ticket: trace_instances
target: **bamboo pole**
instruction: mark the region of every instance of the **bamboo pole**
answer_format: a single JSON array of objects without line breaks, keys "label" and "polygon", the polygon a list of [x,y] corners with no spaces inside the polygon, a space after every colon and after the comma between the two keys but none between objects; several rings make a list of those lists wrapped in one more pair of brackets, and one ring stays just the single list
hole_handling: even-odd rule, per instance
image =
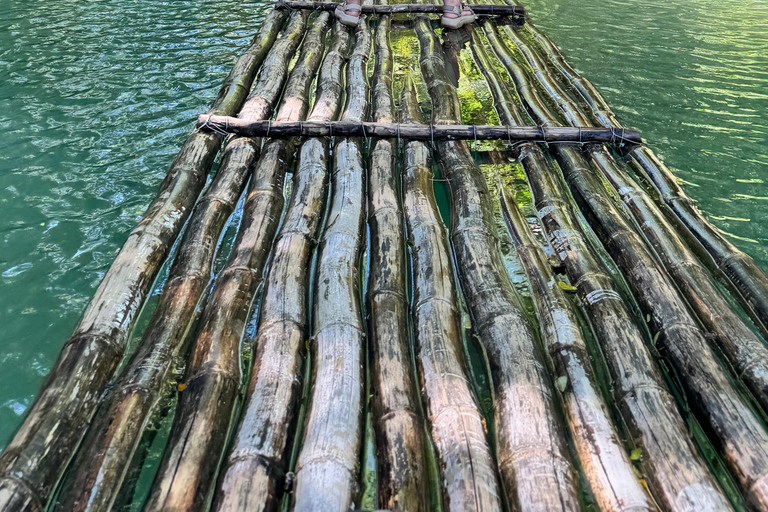
[{"label": "bamboo pole", "polygon": [[[652,511],[656,509],[635,477],[635,472],[608,415],[608,409],[597,387],[586,345],[577,319],[567,298],[550,266],[550,262],[537,243],[527,223],[511,198],[502,192],[500,199],[503,214],[513,242],[531,283],[532,296],[547,352],[559,386],[569,427],[582,471],[600,511]],[[511,95],[499,78],[476,31],[471,29],[471,48],[478,67],[491,89],[497,111],[504,122],[522,124],[522,118]]]},{"label": "bamboo pole", "polygon": [[[56,508],[63,511],[92,511],[112,509],[145,430],[166,387],[168,374],[195,316],[195,311],[209,280],[217,241],[243,190],[251,168],[247,162],[259,152],[252,144],[231,143],[224,149],[221,169],[196,206],[180,244],[178,254],[170,270],[166,286],[138,349],[101,405],[74,461],[72,469],[65,480]],[[248,102],[270,106],[262,115],[269,115],[281,89],[285,72],[276,72],[278,67],[287,68],[287,61],[277,47],[274,55],[265,59],[264,68],[268,76],[260,77]]]},{"label": "bamboo pole", "polygon": [[[578,507],[572,469],[568,459],[552,396],[552,385],[529,327],[519,309],[518,301],[502,261],[495,232],[495,221],[492,204],[481,172],[473,162],[466,143],[440,142],[438,146],[443,170],[451,188],[451,238],[463,289],[476,332],[486,348],[493,378],[496,403],[497,455],[503,483],[509,494],[508,499],[518,510],[572,510]],[[423,20],[415,26],[421,46],[420,64],[433,102],[433,123],[438,124],[455,122],[461,117],[457,93],[446,77],[442,50],[427,22]]]},{"label": "bamboo pole", "polygon": [[[557,257],[564,265],[570,281],[575,284],[579,296],[603,350],[613,381],[615,394],[625,425],[642,454],[640,463],[655,498],[663,508],[673,511],[699,510],[704,511],[729,510],[729,505],[692,444],[672,397],[667,389],[639,330],[606,268],[591,252],[586,235],[577,221],[576,212],[553,168],[538,145],[526,144],[520,147],[520,156],[541,224]],[[530,113],[545,109],[543,101],[535,105],[527,103],[539,94],[524,81],[525,74],[499,39],[494,26],[483,24],[490,45],[513,79],[516,87],[529,93],[519,96]]]},{"label": "bamboo pole", "polygon": [[[363,145],[360,139],[342,139],[335,144],[329,211],[325,228],[319,243],[313,310],[313,334],[310,342],[313,382],[302,446],[295,469],[294,511],[347,512],[356,494],[362,441],[363,373],[365,337],[359,293],[359,266],[364,242],[363,233],[365,214],[365,183],[363,171]],[[371,36],[365,16],[361,16],[347,68],[347,99],[342,119],[352,122],[361,122],[368,104],[368,87],[366,63],[371,47]]]},{"label": "bamboo pole", "polygon": [[[584,149],[624,203],[628,212],[673,279],[690,307],[731,364],[739,377],[748,387],[764,410],[768,412],[768,348],[749,328],[730,307],[694,254],[683,242],[659,209],[642,189],[617,163],[604,147],[594,144],[587,144]],[[547,90],[557,90],[558,86],[537,54],[516,34],[512,41],[522,53],[531,68],[539,71],[535,75],[540,84],[547,83]],[[562,96],[558,102],[559,107],[571,124],[588,122],[586,116],[575,102]]]},{"label": "bamboo pole", "polygon": [[[399,4],[387,5],[378,4],[362,6],[362,14],[389,15],[407,13],[438,14],[442,14],[442,6],[431,4]],[[519,6],[505,5],[483,5],[474,4],[469,6],[476,15],[511,16],[520,19],[525,18],[525,9]],[[290,1],[280,0],[274,4],[277,10],[289,10],[300,9],[333,11],[337,4],[306,1]]]},{"label": "bamboo pole", "polygon": [[563,399],[566,415],[581,468],[599,509],[603,511],[656,511],[656,507],[649,499],[636,477],[628,456],[608,416],[608,408],[598,390],[584,338],[575,315],[546,257],[518,208],[509,197],[502,193],[501,202],[505,219],[514,244],[531,283],[531,290],[545,345],[554,367]]},{"label": "bamboo pole", "polygon": [[[152,487],[145,510],[179,511],[200,510],[205,507],[219,466],[240,381],[240,341],[255,293],[261,282],[261,275],[282,210],[282,180],[286,165],[290,165],[292,149],[286,140],[266,144],[254,168],[246,195],[240,231],[227,267],[220,273],[202,315],[201,330],[195,345],[164,456]],[[273,66],[264,70],[265,79],[274,83],[278,92],[287,72],[287,66],[305,31],[305,16],[300,13],[292,13],[286,35],[275,45]],[[234,164],[253,168],[256,158],[258,141],[246,140],[230,142],[252,147],[245,157]],[[303,113],[295,107],[295,98],[287,97],[281,101],[277,117],[288,114],[298,117]],[[271,103],[253,101],[251,112],[260,111],[267,115],[271,112]],[[290,82],[306,80],[305,74],[292,72],[287,90],[292,90]]]},{"label": "bamboo pole", "polygon": [[[212,165],[222,139],[220,134],[195,132],[188,137],[172,164],[156,198],[147,210],[139,224],[132,232],[102,281],[74,333],[68,340],[21,427],[0,457],[0,511],[44,510],[55,485],[63,473],[95,411],[102,391],[121,360],[130,329],[166,257],[188,216]],[[270,14],[244,54],[238,59],[209,110],[209,114],[232,115],[239,110],[256,73],[271,47],[286,17],[284,13]]]},{"label": "bamboo pole", "polygon": [[[500,494],[493,459],[485,434],[485,424],[466,374],[468,370],[462,345],[458,300],[447,236],[435,199],[429,149],[422,142],[408,141],[405,147],[403,183],[405,221],[410,242],[413,283],[413,300],[411,309],[414,325],[417,360],[427,416],[440,474],[440,485],[444,510],[500,510]],[[422,122],[413,81],[409,76],[403,87],[400,106],[404,122]]]},{"label": "bamboo pole", "polygon": [[332,136],[355,137],[396,138],[425,141],[466,140],[495,140],[510,141],[565,142],[587,143],[592,142],[602,142],[614,144],[637,143],[642,141],[639,132],[632,130],[618,130],[602,128],[580,127],[501,126],[489,125],[459,125],[446,123],[441,125],[407,124],[376,122],[352,122],[343,120],[338,122],[283,122],[261,121],[251,122],[232,117],[203,114],[199,116],[197,125],[201,130],[235,134],[248,137],[267,136],[275,138],[286,137],[317,137]]},{"label": "bamboo pole", "polygon": [[[312,138],[300,146],[297,170],[293,177],[293,191],[288,208],[274,244],[274,250],[260,307],[259,326],[254,342],[254,366],[240,424],[214,496],[213,511],[276,511],[282,499],[302,392],[305,363],[305,345],[309,329],[308,306],[311,260],[322,220],[328,188],[327,157],[327,144]],[[349,45],[349,34],[342,24],[335,22],[331,43],[318,77],[318,99],[309,119],[331,120],[336,115],[341,89],[333,86],[341,81],[345,55]],[[314,58],[322,57],[323,50],[322,38],[310,39],[310,33],[304,44],[303,53],[312,45]],[[328,23],[330,14],[322,12],[323,23]]]},{"label": "bamboo pole", "polygon": [[[727,374],[719,364],[706,339],[671,280],[654,258],[641,238],[633,231],[609,197],[603,183],[589,166],[579,150],[571,146],[557,145],[554,152],[566,180],[574,194],[581,202],[586,215],[605,247],[623,273],[646,315],[649,326],[655,334],[656,344],[678,374],[689,397],[689,405],[710,434],[749,504],[756,509],[768,508],[768,434],[743,399],[732,386]],[[536,120],[543,124],[556,124],[555,117],[551,114]]]},{"label": "bamboo pole", "polygon": [[[367,311],[372,360],[373,425],[376,435],[379,486],[378,505],[381,509],[414,512],[427,511],[426,481],[423,439],[424,426],[420,408],[408,326],[408,311],[403,211],[398,191],[399,178],[395,161],[396,141],[380,138],[374,144],[370,155],[368,193],[369,266],[368,277]],[[374,33],[375,64],[372,88],[372,115],[375,122],[393,122],[395,116],[392,95],[393,58],[389,38],[391,16],[381,15]]]},{"label": "bamboo pole", "polygon": [[[702,261],[715,267],[725,275],[737,297],[747,312],[758,325],[764,335],[768,335],[768,277],[753,259],[730,243],[717,228],[706,220],[692,199],[686,195],[677,178],[646,145],[631,146],[628,152],[633,168],[653,184],[661,200],[673,214],[672,219],[682,228],[681,232],[702,257]],[[558,49],[549,39],[532,25],[528,25],[527,30],[539,44],[552,65],[574,89],[588,105],[594,118],[602,125],[608,127],[621,127],[620,123],[605,100],[591,83],[579,74],[567,63]]]}]

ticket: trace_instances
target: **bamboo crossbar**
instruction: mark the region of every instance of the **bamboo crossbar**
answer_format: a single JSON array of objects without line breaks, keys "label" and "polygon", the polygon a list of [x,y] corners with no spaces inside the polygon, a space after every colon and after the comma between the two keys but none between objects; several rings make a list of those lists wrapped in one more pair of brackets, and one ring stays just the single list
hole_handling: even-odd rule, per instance
[{"label": "bamboo crossbar", "polygon": [[596,142],[620,144],[643,144],[640,133],[635,130],[611,128],[583,127],[512,126],[500,125],[438,125],[362,122],[293,122],[249,121],[234,117],[203,114],[198,118],[197,128],[224,134],[229,133],[249,137],[265,136],[274,138],[339,136],[350,137],[393,138],[426,141],[465,140],[500,140],[512,142],[524,141],[586,143]]},{"label": "bamboo crossbar", "polygon": [[[442,14],[443,10],[442,5],[426,4],[397,4],[393,5],[362,5],[362,14],[392,14],[409,13],[432,14]],[[468,5],[476,15],[507,16],[512,16],[518,18],[524,18],[526,13],[524,8],[519,6],[501,5]],[[297,9],[319,10],[332,11],[339,5],[335,3],[300,1],[286,1],[280,0],[275,5],[275,9],[281,10],[286,9],[290,10]]]}]

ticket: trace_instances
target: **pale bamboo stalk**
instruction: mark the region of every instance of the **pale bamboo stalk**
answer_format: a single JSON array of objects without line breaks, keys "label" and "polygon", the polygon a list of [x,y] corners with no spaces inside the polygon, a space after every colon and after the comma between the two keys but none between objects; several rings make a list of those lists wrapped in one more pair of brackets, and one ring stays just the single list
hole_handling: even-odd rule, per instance
[{"label": "pale bamboo stalk", "polygon": [[[768,335],[768,277],[752,258],[737,248],[725,238],[718,228],[711,224],[697,207],[695,201],[687,196],[678,179],[646,145],[630,146],[628,152],[633,168],[646,178],[656,189],[661,200],[673,214],[670,220],[676,221],[679,231],[699,254],[703,262],[720,271],[725,275],[735,296],[758,326],[764,336]],[[602,125],[608,127],[618,127],[622,126],[607,103],[594,86],[571,67],[554,44],[531,24],[527,24],[526,29],[539,44],[552,65],[583,99],[590,108],[593,116]]]},{"label": "pale bamboo stalk", "polygon": [[[347,512],[356,494],[362,442],[363,375],[365,336],[359,293],[359,267],[364,240],[363,233],[365,214],[365,187],[362,140],[357,139],[343,139],[335,144],[331,182],[330,209],[319,245],[313,308],[313,334],[310,342],[313,382],[302,445],[295,470],[294,511]],[[347,99],[342,119],[361,123],[368,104],[368,87],[366,63],[371,47],[371,34],[365,17],[361,15],[352,52],[347,65]]]},{"label": "pale bamboo stalk", "polygon": [[[485,431],[485,424],[467,375],[468,367],[462,344],[462,329],[452,262],[447,236],[435,199],[429,149],[423,142],[408,141],[405,147],[403,184],[405,221],[410,242],[413,283],[413,297],[411,312],[413,318],[417,360],[425,409],[438,467],[443,509],[450,511],[481,510],[500,510],[500,494],[495,467]],[[400,106],[404,122],[421,122],[421,114],[413,81],[409,76],[402,90]]]},{"label": "pale bamboo stalk", "polygon": [[[585,234],[577,220],[577,214],[553,167],[536,144],[525,144],[520,149],[522,162],[540,222],[558,259],[563,263],[570,280],[574,284],[604,353],[613,379],[615,397],[626,426],[643,455],[640,462],[656,501],[665,509],[676,511],[704,510],[708,511],[729,510],[729,505],[692,443],[675,405],[640,331],[634,323],[630,312],[603,263],[593,255]],[[530,112],[547,112],[543,102],[534,105],[530,103],[539,95],[525,80],[525,73],[499,38],[494,26],[484,23],[483,28],[494,51],[514,81],[520,99]]]},{"label": "pale bamboo stalk", "polygon": [[[66,343],[22,425],[0,457],[0,511],[43,510],[83,435],[96,408],[102,392],[121,360],[130,329],[161,267],[200,193],[222,140],[221,134],[194,132],[188,138],[172,164],[158,194],[110,267],[73,334]],[[283,13],[270,14],[245,53],[238,59],[209,110],[209,114],[232,115],[238,111],[257,72],[273,43],[286,17]]]},{"label": "pale bamboo stalk", "polygon": [[[496,235],[493,208],[482,173],[473,161],[466,142],[438,142],[443,171],[451,186],[451,239],[463,290],[474,327],[488,354],[495,394],[495,421],[497,436],[497,457],[502,480],[512,506],[520,510],[576,510],[578,503],[572,469],[567,453],[552,394],[552,383],[542,362],[543,357],[535,343],[532,332],[520,310],[518,300],[502,260]],[[457,122],[461,117],[458,97],[445,72],[443,53],[433,32],[423,18],[415,27],[421,46],[420,64],[433,104],[433,122],[437,124]]]},{"label": "pale bamboo stalk", "polygon": [[[566,180],[600,239],[624,275],[645,314],[650,327],[655,334],[656,344],[678,374],[689,399],[689,405],[706,428],[749,504],[756,509],[768,508],[768,434],[754,414],[731,384],[727,374],[719,364],[705,337],[670,278],[655,259],[643,241],[626,221],[609,196],[602,181],[589,166],[579,150],[567,145],[558,145],[553,150]],[[536,120],[543,124],[557,124],[555,117],[545,108],[541,110],[546,116]]]},{"label": "pale bamboo stalk", "polygon": [[[373,425],[376,436],[378,471],[378,506],[383,509],[413,512],[426,511],[426,482],[423,439],[424,426],[418,399],[418,391],[413,364],[409,332],[403,211],[398,191],[398,176],[395,157],[396,140],[380,139],[375,142],[370,155],[368,193],[369,266],[368,276],[367,315],[373,365],[370,372],[373,412]],[[389,39],[391,16],[381,15],[374,36],[375,64],[372,89],[372,113],[374,121],[392,123],[395,118],[392,94],[393,59]]]},{"label": "pale bamboo stalk", "polygon": [[[577,319],[557,277],[551,269],[550,263],[513,200],[502,191],[500,198],[502,210],[513,242],[529,278],[536,311],[544,341],[560,390],[568,423],[581,469],[600,511],[652,511],[656,508],[638,481],[627,454],[608,415],[609,408],[600,394],[582,333]],[[499,116],[504,122],[521,124],[522,118],[510,92],[502,82],[492,64],[482,41],[474,29],[470,29],[472,51],[479,69],[485,77],[491,90]]]},{"label": "pale bamboo stalk", "polygon": [[[585,147],[586,152],[608,181],[625,204],[628,212],[674,281],[690,307],[732,365],[739,378],[743,380],[764,410],[768,412],[768,348],[749,328],[730,307],[706,271],[648,195],[642,189],[617,163],[606,149],[599,145],[590,144]],[[512,41],[522,53],[531,68],[539,71],[535,75],[540,84],[547,83],[547,90],[559,88],[536,52],[520,38],[515,35]],[[587,119],[578,104],[561,96],[557,104],[571,124],[588,123]]]},{"label": "pale bamboo stalk", "polygon": [[[260,308],[259,325],[254,342],[254,366],[240,424],[214,496],[213,511],[275,511],[282,501],[302,391],[305,362],[305,345],[308,334],[308,301],[311,260],[322,219],[328,187],[327,146],[315,138],[303,143],[300,149],[290,202],[274,244],[274,249]],[[320,72],[318,83],[319,96],[310,118],[330,119],[335,116],[341,90],[327,85],[338,83],[342,77],[344,55],[349,45],[348,31],[336,22],[331,43]],[[320,59],[324,50],[322,37],[312,38],[309,33],[301,51],[305,54],[311,44],[313,58]],[[322,13],[323,23],[329,24],[329,13]],[[305,66],[313,76],[316,66]]]},{"label": "pale bamboo stalk", "polygon": [[[171,431],[160,467],[156,475],[145,510],[179,511],[202,510],[207,504],[216,476],[240,382],[240,342],[256,291],[261,283],[263,270],[283,206],[283,175],[291,160],[293,151],[287,140],[266,144],[253,171],[244,204],[241,228],[227,266],[219,275],[202,315],[200,333],[195,344]],[[292,13],[286,34],[275,46],[275,64],[267,69],[265,79],[275,82],[277,91],[281,89],[289,62],[305,31],[305,16],[301,13]],[[250,155],[238,164],[252,169],[258,152],[258,141],[244,139],[237,144],[251,147]],[[286,110],[294,116],[302,115],[291,97],[285,97],[279,106],[278,117],[285,114]],[[272,103],[252,101],[248,115],[269,115]],[[291,88],[290,82],[307,80],[305,73],[292,73],[286,90]]]}]

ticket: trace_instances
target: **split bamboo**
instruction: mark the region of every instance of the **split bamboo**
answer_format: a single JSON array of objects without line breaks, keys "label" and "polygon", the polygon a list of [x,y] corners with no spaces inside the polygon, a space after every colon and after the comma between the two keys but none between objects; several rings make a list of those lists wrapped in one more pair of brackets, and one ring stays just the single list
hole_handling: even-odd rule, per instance
[{"label": "split bamboo", "polygon": [[[706,271],[650,198],[601,145],[587,144],[585,151],[624,203],[628,212],[635,220],[637,226],[676,284],[691,309],[698,317],[709,336],[713,339],[764,410],[768,412],[768,348],[750,329],[730,307]],[[512,41],[523,54],[531,69],[538,70],[535,75],[540,84],[546,84],[546,91],[560,89],[540,58],[522,39],[515,35]],[[564,92],[557,102],[561,111],[571,124],[587,123],[586,116],[575,102],[565,98]]]},{"label": "split bamboo", "polygon": [[638,143],[642,141],[639,132],[632,130],[584,127],[497,126],[493,125],[459,125],[448,123],[440,125],[413,124],[415,125],[369,122],[353,122],[345,121],[321,123],[317,122],[283,122],[261,121],[251,122],[232,117],[203,114],[198,117],[198,126],[201,130],[235,134],[248,137],[267,136],[275,138],[284,137],[313,137],[334,136],[353,137],[400,138],[425,141],[466,140],[495,140],[510,141],[567,142],[587,143],[592,142],[602,142],[614,144],[625,143]]},{"label": "split bamboo", "polygon": [[[600,511],[650,511],[657,510],[635,476],[635,472],[608,414],[608,408],[599,391],[579,323],[557,277],[551,269],[549,260],[543,252],[516,204],[502,192],[500,199],[503,214],[510,234],[530,281],[533,299],[543,338],[564,404],[564,408],[581,469]],[[471,48],[477,64],[493,92],[494,102],[501,118],[521,125],[522,119],[512,98],[493,66],[483,44],[475,30],[471,29]]]},{"label": "split bamboo", "polygon": [[[261,282],[262,273],[283,206],[283,175],[291,160],[293,149],[287,140],[271,141],[266,144],[256,164],[259,140],[237,139],[229,143],[251,148],[242,161],[232,163],[253,169],[244,204],[241,226],[232,254],[226,267],[218,276],[202,315],[200,332],[194,348],[163,459],[155,478],[145,510],[180,511],[201,510],[206,506],[214,483],[229,428],[234,404],[240,384],[240,342],[255,293]],[[274,64],[262,72],[264,79],[273,83],[278,94],[287,73],[287,67],[305,32],[305,14],[296,12],[291,14],[286,34],[276,43],[270,56]],[[290,114],[294,120],[304,112],[295,108],[297,97],[284,97],[278,110],[278,117]],[[272,103],[253,101],[247,115],[270,115]],[[307,80],[306,74],[292,72],[287,89],[295,93],[307,89],[299,87],[292,88],[291,82]]]},{"label": "split bamboo", "polygon": [[[520,149],[520,159],[524,168],[540,222],[557,257],[564,265],[570,281],[574,284],[606,359],[614,384],[614,391],[624,423],[632,437],[633,444],[642,451],[640,463],[654,497],[663,509],[674,511],[710,511],[729,510],[730,506],[692,444],[672,397],[667,388],[640,331],[634,323],[631,314],[604,265],[592,253],[586,235],[577,221],[576,211],[556,173],[538,145],[525,143]],[[483,24],[489,43],[514,81],[519,97],[530,113],[546,108],[542,102],[531,103],[539,94],[524,81],[525,75],[491,25]],[[511,97],[505,103],[513,104]]]},{"label": "split bamboo", "polygon": [[[768,334],[768,276],[751,258],[728,241],[717,228],[706,220],[691,198],[686,195],[677,178],[656,156],[648,146],[630,146],[629,154],[633,167],[655,186],[660,198],[673,214],[673,220],[677,221],[694,249],[698,251],[705,263],[711,264],[724,274],[730,282],[737,298],[741,300],[744,308],[761,329],[764,335]],[[592,114],[599,123],[607,127],[622,127],[607,103],[591,83],[580,75],[567,63],[558,49],[549,39],[532,25],[528,25],[526,29],[539,44],[552,65],[573,88],[589,106]]]},{"label": "split bamboo", "polygon": [[[603,183],[586,161],[577,147],[566,145],[556,145],[553,151],[565,178],[598,236],[624,275],[645,314],[650,327],[655,334],[656,345],[678,374],[689,399],[689,405],[709,433],[749,504],[756,510],[768,508],[768,434],[743,399],[732,386],[727,374],[719,364],[706,339],[671,280],[654,258],[644,242],[626,221],[609,196]],[[546,116],[536,119],[538,123],[552,125],[558,122],[545,105],[539,111]]]},{"label": "split bamboo", "polygon": [[[398,189],[399,177],[396,168],[395,152],[397,142],[390,139],[375,140],[370,156],[368,194],[369,259],[367,309],[372,365],[370,374],[373,409],[373,425],[376,435],[379,486],[378,505],[380,509],[414,512],[427,511],[423,437],[424,427],[419,401],[408,326],[408,310],[403,212]],[[374,40],[375,63],[372,88],[372,112],[374,122],[392,123],[394,119],[392,88],[393,59],[389,36],[391,17],[382,14],[375,29]]]},{"label": "split bamboo", "polygon": [[[0,511],[42,511],[80,441],[97,406],[103,390],[121,360],[130,329],[161,267],[200,193],[222,140],[221,134],[194,131],[188,138],[172,164],[156,198],[147,210],[139,224],[132,232],[102,281],[74,333],[67,342],[18,432],[0,457]],[[208,114],[233,115],[239,110],[255,76],[276,38],[287,15],[283,13],[270,13],[248,49],[236,62],[210,109]]]},{"label": "split bamboo", "polygon": [[[254,366],[240,424],[214,497],[213,510],[224,512],[260,510],[276,511],[282,499],[302,392],[306,353],[305,348],[309,328],[308,307],[311,261],[323,216],[328,188],[327,143],[312,138],[301,145],[289,205],[276,239],[260,308],[259,324],[254,343]],[[318,77],[318,99],[309,119],[329,120],[336,116],[341,93],[340,83],[349,42],[349,32],[337,21],[334,26],[331,42]],[[323,52],[323,39],[307,37],[302,51],[306,53],[311,45],[313,58],[319,59]],[[329,13],[322,13],[323,23],[329,23]],[[314,65],[305,68],[314,75]]]},{"label": "split bamboo", "polygon": [[[462,332],[453,264],[446,233],[435,199],[429,149],[423,142],[408,141],[405,147],[403,183],[405,221],[410,242],[413,283],[413,297],[411,312],[413,318],[417,359],[425,410],[438,464],[443,510],[452,511],[500,510],[500,493],[492,455],[486,436],[485,424],[467,376],[468,366],[462,344]],[[412,79],[408,77],[403,87],[400,104],[403,122],[421,122],[421,113]]]},{"label": "split bamboo", "polygon": [[[334,146],[330,206],[325,228],[319,243],[313,310],[313,334],[310,342],[313,382],[302,445],[295,470],[294,489],[294,511],[347,512],[356,495],[362,442],[363,376],[365,337],[359,293],[359,267],[364,242],[365,198],[365,183],[362,140],[357,139],[342,139]],[[368,87],[366,64],[371,48],[371,35],[365,16],[360,17],[352,52],[347,65],[347,98],[342,120],[361,123],[368,104]]]},{"label": "split bamboo", "polygon": [[[443,172],[451,187],[451,239],[462,286],[474,328],[488,354],[495,394],[495,423],[497,435],[497,455],[500,473],[511,504],[516,510],[576,510],[578,505],[572,467],[568,459],[562,430],[557,417],[552,392],[552,384],[531,331],[519,308],[519,302],[503,264],[497,238],[493,208],[483,175],[473,161],[466,142],[438,142]],[[433,104],[433,124],[455,123],[461,116],[457,92],[446,76],[443,52],[426,20],[422,18],[415,26],[421,46],[420,64]]]}]

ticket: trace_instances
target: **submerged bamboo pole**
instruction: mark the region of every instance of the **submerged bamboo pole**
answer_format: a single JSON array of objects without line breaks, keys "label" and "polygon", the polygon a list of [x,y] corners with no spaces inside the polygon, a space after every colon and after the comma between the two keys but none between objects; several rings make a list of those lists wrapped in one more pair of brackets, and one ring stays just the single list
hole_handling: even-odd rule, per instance
[{"label": "submerged bamboo pole", "polygon": [[488,140],[586,143],[590,142],[621,143],[638,143],[642,141],[639,132],[631,130],[585,127],[495,126],[497,125],[460,125],[449,123],[438,125],[412,124],[397,124],[381,122],[352,122],[343,120],[338,122],[283,122],[261,121],[251,122],[232,117],[203,114],[199,116],[197,125],[201,130],[229,133],[250,137],[262,136],[279,137],[312,137],[333,136],[358,137],[397,138],[425,141],[468,140]]},{"label": "submerged bamboo pole", "polygon": [[[96,409],[102,391],[121,360],[130,329],[161,267],[203,186],[221,142],[222,135],[195,131],[188,138],[172,164],[156,198],[147,210],[138,226],[133,230],[99,286],[74,333],[67,342],[22,425],[0,457],[0,511],[44,510],[55,485],[63,473]],[[286,17],[284,13],[270,13],[246,52],[238,59],[209,110],[209,114],[232,115],[238,111],[262,62],[270,49]]]},{"label": "submerged bamboo pole", "polygon": [[[411,260],[413,280],[413,300],[411,308],[413,319],[417,359],[426,414],[438,464],[443,509],[451,511],[478,510],[500,510],[500,493],[492,455],[485,434],[485,424],[467,376],[468,368],[463,349],[457,292],[446,233],[436,202],[428,147],[422,142],[408,141],[405,147],[403,183],[405,220],[411,247]],[[408,77],[403,87],[400,106],[404,122],[421,122],[421,113],[412,79]]]},{"label": "submerged bamboo pole", "polygon": [[[302,391],[305,365],[305,346],[308,334],[308,307],[311,261],[323,216],[328,187],[327,156],[327,143],[312,138],[300,146],[297,169],[293,176],[293,189],[289,205],[276,239],[260,308],[259,325],[254,342],[254,364],[241,421],[214,495],[213,510],[224,512],[260,510],[275,511],[282,500]],[[340,23],[336,22],[330,45],[318,77],[318,99],[309,119],[327,120],[335,117],[340,99],[343,60],[349,45],[349,33]],[[323,42],[322,37],[312,38],[310,33],[304,43],[303,53],[312,45],[313,58],[322,58]],[[329,13],[322,13],[323,23],[329,23]],[[306,68],[314,75],[314,65]]]},{"label": "submerged bamboo pole", "polygon": [[[550,268],[550,264],[514,201],[502,191],[500,198],[502,211],[513,242],[531,283],[531,290],[546,349],[553,366],[564,404],[566,416],[581,469],[600,511],[652,511],[656,509],[637,480],[628,456],[608,415],[608,407],[600,394],[580,326],[564,291],[560,288],[558,279]],[[502,120],[522,123],[522,119],[512,98],[493,66],[483,44],[475,30],[471,30],[471,48],[477,64],[492,91],[495,106]]]},{"label": "submerged bamboo pole", "polygon": [[[487,351],[494,385],[496,408],[497,455],[500,473],[510,502],[517,510],[575,510],[578,504],[572,470],[567,454],[552,395],[552,383],[546,371],[529,327],[519,308],[518,300],[503,264],[495,232],[495,216],[483,175],[473,161],[466,143],[440,141],[438,145],[443,169],[451,189],[451,237],[462,286],[475,330]],[[421,48],[420,64],[433,102],[433,123],[438,124],[455,122],[461,118],[458,95],[446,76],[442,49],[425,19],[415,25]]]},{"label": "submerged bamboo pole", "polygon": [[[655,333],[657,346],[676,371],[689,398],[689,405],[708,431],[749,504],[757,510],[768,508],[768,434],[730,382],[727,374],[719,364],[706,339],[671,280],[661,267],[640,237],[636,234],[609,197],[602,181],[589,166],[578,149],[568,145],[556,145],[554,152],[566,180],[602,242],[627,280],[647,318],[650,327]],[[535,120],[543,124],[556,124],[556,119],[545,106],[539,110],[547,116]]]},{"label": "submerged bamboo pole", "polygon": [[[768,412],[768,348],[750,329],[731,308],[693,253],[680,238],[659,209],[642,189],[617,163],[604,147],[594,144],[587,144],[585,151],[624,203],[628,212],[635,220],[638,227],[675,282],[689,306],[702,323],[708,335],[712,337],[764,410]],[[560,89],[540,58],[522,39],[515,35],[512,41],[522,53],[531,68],[539,71],[535,75],[540,84],[546,84],[547,91]],[[558,101],[559,108],[571,124],[587,123],[587,118],[578,105],[563,94]]]},{"label": "submerged bamboo pole", "polygon": [[[700,510],[714,512],[731,508],[693,446],[675,405],[640,331],[634,323],[631,314],[604,265],[593,255],[585,234],[578,222],[576,212],[551,165],[537,144],[524,144],[520,149],[520,159],[524,168],[540,222],[557,257],[564,265],[570,281],[575,285],[582,304],[599,341],[613,380],[615,396],[625,424],[633,439],[633,444],[642,450],[640,463],[656,500],[665,509],[676,511]],[[514,81],[521,99],[531,113],[545,108],[543,102],[527,103],[539,95],[524,79],[525,74],[498,37],[494,27],[484,23],[484,28],[490,44]],[[510,97],[505,103],[513,104]]]},{"label": "submerged bamboo pole", "polygon": [[[735,291],[734,295],[741,301],[746,311],[759,326],[764,335],[768,334],[768,277],[753,259],[730,243],[717,228],[706,220],[692,199],[686,195],[677,178],[656,156],[648,146],[630,146],[628,153],[634,168],[649,180],[657,190],[660,198],[683,228],[682,232],[700,254],[705,263],[713,263],[727,278]],[[622,127],[610,107],[593,85],[567,63],[558,49],[549,39],[532,25],[528,25],[527,29],[533,38],[538,42],[551,64],[574,89],[587,104],[596,120],[605,127]]]},{"label": "submerged bamboo pole", "polygon": [[[235,143],[251,148],[246,157],[233,165],[255,166],[245,198],[241,228],[227,266],[219,275],[202,315],[201,328],[185,378],[185,388],[181,395],[163,459],[155,478],[145,510],[179,511],[200,510],[205,507],[219,466],[240,381],[240,341],[256,290],[260,284],[262,272],[282,210],[282,180],[286,165],[290,165],[292,149],[286,140],[267,143],[257,163],[258,141],[244,139]],[[287,72],[287,66],[305,31],[305,15],[293,12],[284,37],[275,44],[273,65],[262,73],[278,92]],[[284,97],[278,110],[278,117],[288,114],[295,118],[303,114],[295,106],[296,98]],[[267,116],[272,109],[253,101],[251,112],[261,108]],[[303,73],[292,73],[289,82],[307,80]]]},{"label": "submerged bamboo pole", "polygon": [[[400,4],[386,5],[379,4],[362,6],[362,14],[388,15],[406,13],[439,14],[443,14],[442,6],[431,4]],[[525,8],[512,5],[490,5],[474,4],[469,6],[476,15],[512,16],[516,18],[525,18]],[[334,11],[337,4],[306,1],[292,1],[280,0],[275,3],[275,9],[289,10],[300,9]]]},{"label": "submerged bamboo pole", "polygon": [[[347,512],[356,494],[362,442],[363,374],[365,337],[359,293],[359,266],[364,243],[363,232],[365,216],[365,184],[362,141],[358,139],[342,139],[335,144],[331,182],[330,209],[319,245],[313,308],[313,334],[310,341],[313,387],[307,414],[302,446],[295,470],[294,511]],[[362,122],[368,103],[368,87],[366,63],[371,47],[371,35],[366,18],[362,16],[358,25],[353,49],[347,65],[347,99],[342,119],[352,122]]]},{"label": "submerged bamboo pole", "polygon": [[[424,425],[419,402],[408,325],[408,310],[403,212],[398,190],[399,177],[397,172],[395,154],[397,141],[380,139],[374,142],[370,157],[368,192],[369,266],[368,278],[367,311],[372,360],[371,376],[374,414],[373,425],[376,435],[379,486],[378,505],[381,509],[414,512],[427,511],[426,473],[423,440]],[[393,59],[389,36],[391,17],[384,15],[379,17],[374,36],[375,65],[372,88],[372,112],[374,121],[392,123],[395,117],[392,94]]]}]

